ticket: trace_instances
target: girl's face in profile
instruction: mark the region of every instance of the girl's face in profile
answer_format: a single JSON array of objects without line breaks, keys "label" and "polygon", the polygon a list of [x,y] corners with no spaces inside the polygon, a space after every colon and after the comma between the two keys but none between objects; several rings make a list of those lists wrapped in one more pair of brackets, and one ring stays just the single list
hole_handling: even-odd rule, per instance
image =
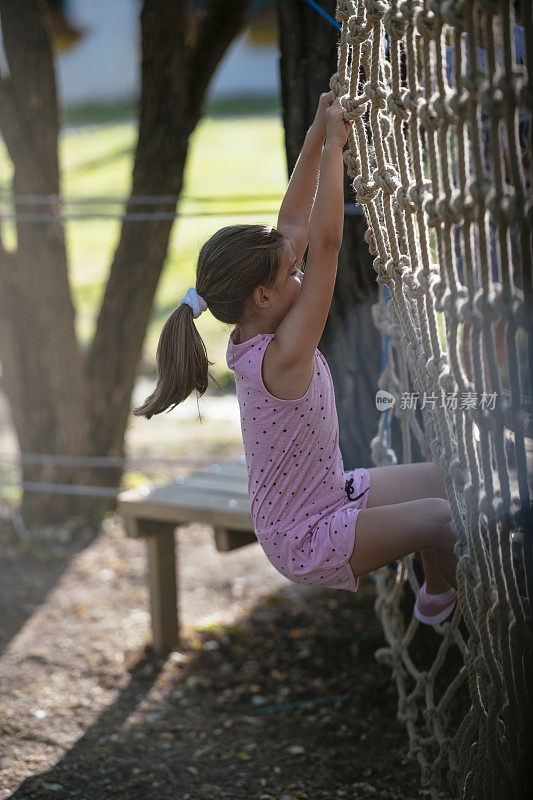
[{"label": "girl's face in profile", "polygon": [[303,274],[299,268],[291,242],[287,240],[282,250],[280,267],[278,273],[273,289],[273,301],[276,312],[276,324],[279,324],[288,312],[296,300],[301,289]]}]

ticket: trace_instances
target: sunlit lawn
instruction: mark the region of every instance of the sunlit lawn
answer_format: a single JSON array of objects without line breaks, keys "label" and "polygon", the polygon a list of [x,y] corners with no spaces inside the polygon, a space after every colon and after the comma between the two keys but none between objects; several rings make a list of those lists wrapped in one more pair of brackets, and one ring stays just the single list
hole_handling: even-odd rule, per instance
[{"label": "sunlit lawn", "polygon": [[[248,109],[247,101],[233,102],[225,115],[218,113],[205,116],[192,136],[179,215],[174,223],[167,257],[156,294],[154,306],[144,345],[141,369],[154,375],[156,346],[162,325],[188,287],[194,284],[197,252],[204,240],[222,226],[239,222],[275,223],[278,209],[287,182],[281,117],[275,100],[270,99]],[[128,196],[136,137],[136,122],[128,108],[115,112],[115,121],[105,121],[105,106],[78,113],[78,118],[88,114],[96,123],[63,129],[60,142],[62,193],[65,198],[119,198]],[[71,283],[77,314],[77,334],[84,347],[91,339],[120,230],[120,220],[112,219],[68,220],[65,226]],[[215,375],[224,382],[228,374],[225,357],[229,327],[222,325],[207,312],[196,322],[206,343]],[[120,213],[124,206],[109,202],[91,202],[90,206],[72,203],[66,206],[67,212],[78,214],[88,211],[106,214]],[[0,185],[4,195],[9,193],[11,165],[0,142]],[[11,222],[4,224],[6,244],[14,246],[15,240]],[[438,313],[439,337],[446,350],[443,315]],[[68,116],[76,118],[75,110]]]},{"label": "sunlit lawn", "polygon": [[[239,222],[274,223],[287,182],[282,123],[276,99],[260,103],[236,102],[205,116],[192,136],[182,198],[178,208],[180,216],[174,222],[166,261],[161,275],[144,344],[140,371],[149,377],[145,392],[151,391],[156,373],[155,354],[161,327],[189,286],[194,285],[196,257],[201,244],[220,227]],[[90,205],[70,202],[63,209],[69,214],[98,213],[109,215],[121,213],[125,207],[110,200],[128,197],[136,137],[136,121],[131,105],[111,109],[100,106],[69,111],[68,116],[77,127],[64,127],[60,140],[61,192],[64,200],[91,199]],[[208,460],[239,456],[242,449],[239,418],[227,410],[216,418],[212,406],[209,426],[198,423],[196,404],[185,403],[169,415],[163,414],[149,422],[132,416],[127,434],[129,451],[168,455],[177,460],[194,456]],[[76,316],[77,337],[84,348],[92,338],[120,229],[120,219],[67,220],[65,227],[69,271]],[[226,366],[225,357],[230,326],[223,326],[207,312],[196,323],[205,341],[215,377],[223,385],[231,381],[231,373]],[[0,139],[0,189],[2,198],[10,198],[13,167]],[[8,249],[17,247],[13,222],[3,219],[2,238]],[[519,358],[523,376],[527,375],[525,330],[519,330]],[[122,486],[134,485],[147,479],[143,472],[127,472]],[[440,345],[447,350],[443,314],[437,313]],[[507,364],[502,371],[503,385],[509,386]],[[2,205],[2,212],[12,212],[12,205]],[[13,489],[12,500],[17,501],[19,490]],[[432,231],[433,254],[436,258],[436,245]]]},{"label": "sunlit lawn", "polygon": [[[181,215],[174,223],[167,257],[156,294],[154,307],[143,350],[143,369],[154,370],[156,346],[162,325],[188,287],[194,284],[197,252],[204,240],[222,226],[240,222],[274,223],[287,180],[282,125],[279,113],[274,110],[265,112],[246,115],[242,103],[237,116],[210,116],[202,120],[192,138],[186,171],[184,192],[178,210]],[[62,192],[65,198],[125,198],[130,190],[131,174],[136,137],[136,124],[133,119],[67,129],[61,134],[60,159],[62,174]],[[65,226],[71,284],[77,313],[77,334],[84,347],[92,337],[120,230],[120,219],[68,220]],[[225,357],[229,328],[216,320],[207,312],[196,323],[206,343],[215,374],[222,377],[227,372]],[[79,214],[84,212],[120,213],[124,206],[108,203],[90,203],[92,205],[68,204],[66,213]],[[0,170],[4,177],[11,172],[4,150],[0,154]],[[16,244],[10,224],[6,223],[7,244]],[[1,179],[2,188],[9,186],[9,182]]]}]

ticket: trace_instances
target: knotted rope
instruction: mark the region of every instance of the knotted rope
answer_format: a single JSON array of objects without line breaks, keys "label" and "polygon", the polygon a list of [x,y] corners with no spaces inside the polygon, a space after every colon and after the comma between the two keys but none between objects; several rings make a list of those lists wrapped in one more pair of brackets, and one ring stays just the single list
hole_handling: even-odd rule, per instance
[{"label": "knotted rope", "polygon": [[[531,705],[524,669],[532,654],[532,635],[519,597],[527,592],[511,558],[511,531],[526,533],[532,522],[526,458],[526,423],[523,390],[531,390],[533,375],[521,374],[519,351],[533,325],[530,176],[520,150],[519,123],[531,122],[532,91],[525,65],[517,63],[512,0],[482,1],[483,25],[474,16],[474,4],[463,0],[358,0],[338,3],[336,19],[341,25],[338,68],[330,84],[354,123],[344,160],[369,226],[366,237],[379,283],[389,289],[391,301],[381,300],[373,309],[374,323],[391,342],[378,386],[395,395],[394,414],[400,419],[404,460],[411,459],[411,436],[415,436],[426,459],[435,461],[444,471],[456,543],[459,600],[453,616],[435,629],[442,639],[430,668],[417,668],[409,652],[418,624],[414,616],[406,621],[399,608],[407,581],[416,595],[419,585],[411,556],[377,572],[377,609],[388,645],[375,653],[377,660],[390,665],[399,693],[398,715],[408,729],[411,756],[419,759],[423,782],[435,800],[443,789],[466,800],[518,799]],[[510,392],[504,397],[495,353],[493,323],[500,316],[506,317]],[[473,383],[467,379],[459,354],[459,324],[472,326]],[[370,444],[375,465],[394,463],[395,455],[387,446],[382,416],[377,434]],[[440,672],[455,644],[461,662],[448,686],[439,685]],[[509,467],[503,427],[514,430],[516,467]],[[419,417],[410,402],[414,393],[424,400]],[[459,725],[451,723],[453,709],[462,711]],[[473,395],[486,401],[476,408]],[[511,235],[517,242],[513,257]]]}]

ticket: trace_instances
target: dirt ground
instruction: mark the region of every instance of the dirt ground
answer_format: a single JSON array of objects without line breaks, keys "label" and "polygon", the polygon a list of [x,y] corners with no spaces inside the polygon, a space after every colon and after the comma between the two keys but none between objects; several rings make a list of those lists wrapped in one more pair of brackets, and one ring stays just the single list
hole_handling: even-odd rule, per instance
[{"label": "dirt ground", "polygon": [[22,543],[9,525],[1,527],[2,579],[1,587],[0,728],[0,799],[108,800],[171,799],[295,800],[299,798],[369,798],[410,800],[429,794],[420,788],[418,764],[406,761],[407,737],[396,717],[396,692],[389,670],[374,661],[373,652],[385,643],[373,609],[373,584],[366,579],[357,593],[290,584],[273,569],[256,544],[228,553],[216,552],[211,528],[195,525],[178,530],[182,644],[164,660],[151,653],[144,543],[126,538],[119,518],[107,521],[95,537],[88,528],[74,533],[65,528],[50,528]]},{"label": "dirt ground", "polygon": [[[0,531],[0,800],[219,800],[325,800],[329,798],[411,800],[430,795],[421,788],[419,764],[407,760],[408,742],[404,727],[396,720],[397,694],[389,669],[376,662],[373,653],[386,643],[373,608],[375,590],[370,580],[361,580],[358,593],[291,584],[272,567],[256,543],[228,553],[217,552],[211,527],[193,525],[177,530],[181,647],[163,660],[152,653],[144,542],[126,538],[120,518],[109,518],[98,531],[56,525],[28,534],[12,526],[4,505]],[[173,475],[157,468],[150,476],[158,482],[175,476],[186,453],[208,460],[238,457],[242,452],[238,411],[226,398],[220,403],[205,401],[201,425],[194,406],[142,423],[135,417],[128,430],[127,451],[131,455],[175,458]],[[18,452],[5,401],[0,397],[0,441],[2,452]]]}]

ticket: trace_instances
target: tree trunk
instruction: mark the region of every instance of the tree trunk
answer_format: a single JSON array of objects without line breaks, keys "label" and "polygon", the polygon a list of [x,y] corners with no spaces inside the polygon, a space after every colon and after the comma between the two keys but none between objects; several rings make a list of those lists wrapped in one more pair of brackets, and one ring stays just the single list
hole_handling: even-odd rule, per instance
[{"label": "tree trunk", "polygon": [[[340,432],[340,447],[346,468],[373,466],[370,453],[370,441],[376,433],[380,414],[374,404],[381,367],[383,343],[379,332],[372,323],[371,306],[378,301],[378,288],[370,254],[364,236],[367,227],[364,216],[347,213],[344,220],[344,238],[339,257],[338,274],[330,311],[319,347],[328,362],[334,381]],[[280,65],[285,141],[289,176],[293,169],[308,129],[313,119],[320,93],[329,90],[330,76],[336,72],[338,33],[334,26],[301,0],[277,0],[281,55]],[[401,457],[400,429],[397,420],[393,418],[391,425],[393,447]],[[350,209],[354,207],[355,192],[345,174],[345,201]],[[320,4],[334,18],[336,5],[333,0]]]},{"label": "tree trunk", "polygon": [[[124,438],[130,414],[130,402],[156,289],[166,255],[173,220],[124,221],[94,335],[87,353],[82,353],[75,337],[75,312],[70,292],[63,228],[60,219],[53,222],[17,222],[17,250],[9,253],[0,243],[0,357],[3,369],[2,387],[7,395],[22,452],[110,456],[124,456]],[[138,137],[132,180],[132,195],[180,195],[189,137],[200,118],[206,89],[222,56],[241,29],[250,0],[212,0],[198,16],[190,16],[187,0],[145,0],[141,14],[143,52]],[[10,77],[0,77],[0,126],[14,167],[13,194],[59,194],[59,170],[57,148],[59,124],[49,16],[45,0],[29,0],[21,4],[0,0],[0,15]],[[90,507],[97,518],[114,501],[25,491],[21,511],[26,524],[56,522],[71,514],[87,514]],[[122,468],[95,470],[24,464],[23,480],[119,486]],[[54,213],[54,204],[33,206],[16,204],[17,213]],[[175,212],[175,205],[142,207],[128,203],[126,212],[158,211]]]},{"label": "tree trunk", "polygon": [[[76,342],[74,310],[68,282],[64,232],[60,221],[28,222],[16,220],[17,249],[10,254],[0,247],[0,353],[3,370],[2,385],[7,395],[21,451],[70,454],[83,452],[89,431],[84,401],[87,391],[82,362]],[[3,1],[1,5],[3,38],[10,74],[0,82],[0,126],[14,167],[13,190],[14,195],[59,194],[58,137],[59,127],[55,79],[46,6],[44,2],[11,3]],[[72,499],[65,496],[29,493],[25,497],[25,511],[29,522],[39,514],[44,519],[59,518],[71,508]],[[23,481],[65,480],[65,476],[54,467],[24,464]],[[16,203],[15,210],[22,214],[55,214],[54,204],[28,206]]]}]

